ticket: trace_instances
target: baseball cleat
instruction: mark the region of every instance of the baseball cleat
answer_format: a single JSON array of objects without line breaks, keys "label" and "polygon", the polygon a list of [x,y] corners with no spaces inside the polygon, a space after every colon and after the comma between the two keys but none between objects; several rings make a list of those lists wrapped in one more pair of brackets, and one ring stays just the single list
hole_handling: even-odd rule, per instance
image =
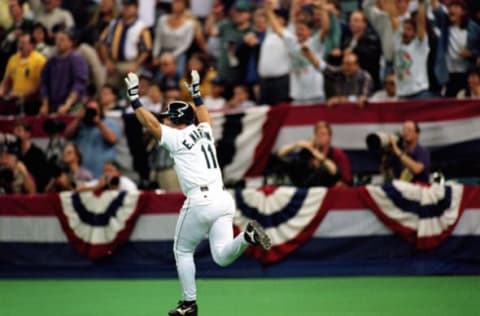
[{"label": "baseball cleat", "polygon": [[198,307],[196,303],[194,303],[188,304],[183,301],[179,301],[177,307],[173,310],[169,311],[168,315],[171,316],[197,316],[198,312]]},{"label": "baseball cleat", "polygon": [[261,248],[265,250],[269,250],[271,247],[271,241],[269,237],[265,232],[265,231],[260,225],[257,221],[249,221],[245,230],[244,234],[246,241],[252,244],[260,246]]}]

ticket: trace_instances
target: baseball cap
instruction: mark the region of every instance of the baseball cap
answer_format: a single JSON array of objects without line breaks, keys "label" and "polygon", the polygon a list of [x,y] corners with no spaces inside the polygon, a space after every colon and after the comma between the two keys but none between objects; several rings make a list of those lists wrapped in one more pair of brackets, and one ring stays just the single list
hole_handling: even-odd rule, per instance
[{"label": "baseball cap", "polygon": [[252,6],[249,1],[243,0],[239,0],[235,2],[234,9],[238,11],[250,11],[252,10]]}]

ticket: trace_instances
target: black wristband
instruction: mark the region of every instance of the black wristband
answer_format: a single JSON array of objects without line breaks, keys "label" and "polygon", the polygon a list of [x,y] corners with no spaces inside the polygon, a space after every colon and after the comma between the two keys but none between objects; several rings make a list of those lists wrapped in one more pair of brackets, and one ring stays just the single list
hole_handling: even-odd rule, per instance
[{"label": "black wristband", "polygon": [[195,105],[198,106],[202,106],[203,104],[203,100],[201,96],[202,95],[196,95],[198,96],[194,96],[192,97]]},{"label": "black wristband", "polygon": [[139,98],[137,98],[133,100],[132,99],[131,104],[132,108],[135,110],[141,107],[142,105],[142,104]]}]

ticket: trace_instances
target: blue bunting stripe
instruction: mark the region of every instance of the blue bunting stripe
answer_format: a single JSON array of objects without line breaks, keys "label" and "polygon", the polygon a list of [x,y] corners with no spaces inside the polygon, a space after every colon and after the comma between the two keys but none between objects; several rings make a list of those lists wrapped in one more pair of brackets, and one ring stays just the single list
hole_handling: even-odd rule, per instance
[{"label": "blue bunting stripe", "polygon": [[113,199],[105,210],[105,212],[101,214],[95,214],[89,211],[85,206],[81,200],[79,192],[72,194],[71,198],[74,209],[83,223],[98,227],[107,226],[111,218],[116,216],[119,209],[123,204],[127,191],[122,191]]},{"label": "blue bunting stripe", "polygon": [[247,204],[244,199],[242,194],[243,190],[237,189],[235,192],[235,197],[237,205],[237,208],[241,210],[243,216],[252,219],[257,220],[263,227],[267,228],[276,227],[287,222],[289,220],[296,216],[302,207],[306,197],[308,193],[308,189],[296,189],[294,194],[288,203],[284,207],[273,214],[266,215],[261,212],[257,207],[252,207]]},{"label": "blue bunting stripe", "polygon": [[450,208],[452,200],[452,189],[449,185],[445,186],[445,193],[442,199],[436,202],[435,204],[423,205],[418,201],[410,200],[404,197],[400,191],[391,183],[387,183],[382,186],[383,190],[388,197],[396,207],[406,212],[412,213],[416,215],[420,218],[428,218],[440,216],[448,209]]}]

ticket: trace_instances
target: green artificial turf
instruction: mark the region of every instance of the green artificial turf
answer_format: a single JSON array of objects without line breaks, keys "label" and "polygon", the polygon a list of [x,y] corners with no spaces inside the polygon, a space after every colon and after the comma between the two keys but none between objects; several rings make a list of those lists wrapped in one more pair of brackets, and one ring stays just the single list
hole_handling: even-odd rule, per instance
[{"label": "green artificial turf", "polygon": [[[198,279],[198,293],[199,315],[206,316],[262,315],[295,316],[311,315],[342,316],[380,315],[417,316],[480,316],[480,277],[373,277],[339,278],[254,279]],[[177,280],[154,279],[150,280],[0,280],[0,316],[152,316],[167,315],[167,311],[176,304],[180,292]]]}]

